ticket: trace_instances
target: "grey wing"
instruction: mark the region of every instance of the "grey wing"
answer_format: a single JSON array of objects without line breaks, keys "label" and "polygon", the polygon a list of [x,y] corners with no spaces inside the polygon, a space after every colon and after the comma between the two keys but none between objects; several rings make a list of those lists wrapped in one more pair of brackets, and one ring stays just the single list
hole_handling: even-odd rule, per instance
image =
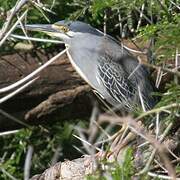
[{"label": "grey wing", "polygon": [[99,77],[98,77],[101,81],[108,92],[113,99],[113,101],[114,101],[123,106],[128,108],[132,108],[132,103],[131,105],[130,99],[132,99],[135,93],[136,89],[132,82],[125,76],[127,76],[125,71],[123,70],[121,65],[118,63],[113,62],[106,59],[107,60],[101,61],[99,61],[98,69],[98,73]]}]

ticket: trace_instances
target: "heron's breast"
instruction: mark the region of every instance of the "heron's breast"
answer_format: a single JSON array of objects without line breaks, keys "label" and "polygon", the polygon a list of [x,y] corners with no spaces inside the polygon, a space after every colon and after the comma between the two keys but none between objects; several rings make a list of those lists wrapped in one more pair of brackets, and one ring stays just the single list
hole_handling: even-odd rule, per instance
[{"label": "heron's breast", "polygon": [[100,58],[97,51],[93,50],[95,49],[93,47],[92,49],[88,47],[88,48],[83,47],[82,49],[70,47],[67,54],[68,54],[68,57],[72,65],[78,73],[90,86],[96,90],[103,96],[107,93],[101,81],[99,81],[98,64],[99,63],[98,58]]},{"label": "heron's breast", "polygon": [[68,56],[71,63],[75,69],[83,79],[89,83],[89,84],[94,86],[95,81],[94,77],[96,76],[97,70],[97,64],[95,59],[97,59],[97,55],[96,57],[95,55],[90,53],[90,52],[86,50],[82,51],[78,49],[75,50],[70,48],[68,51]]}]

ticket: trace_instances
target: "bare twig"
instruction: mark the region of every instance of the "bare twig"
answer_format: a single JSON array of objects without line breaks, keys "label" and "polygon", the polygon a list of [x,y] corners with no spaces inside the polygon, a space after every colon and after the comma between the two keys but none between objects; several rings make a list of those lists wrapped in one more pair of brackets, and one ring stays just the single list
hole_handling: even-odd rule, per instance
[{"label": "bare twig", "polygon": [[140,26],[141,26],[142,18],[143,18],[143,14],[145,7],[145,3],[143,3],[141,9],[140,16],[137,27],[137,31],[138,31]]},{"label": "bare twig", "polygon": [[[166,167],[170,175],[175,179],[175,172],[164,150],[165,150],[164,145],[158,142],[160,141],[161,142],[170,130],[172,126],[172,123],[170,123],[159,140],[159,141],[158,141],[152,137],[154,136],[149,132],[149,133],[144,132],[142,128],[139,128],[139,126],[136,120],[133,120],[133,119],[129,117],[123,118],[118,117],[118,118],[111,116],[106,115],[102,115],[101,117],[100,115],[100,121],[107,121],[113,123],[118,123],[122,122],[127,123],[129,127],[131,130],[132,131],[143,138],[148,141],[153,145],[155,149],[152,154],[150,159],[153,159],[156,149],[159,153],[159,155],[162,159],[163,160]],[[150,163],[150,160],[149,161]]]},{"label": "bare twig", "polygon": [[163,76],[163,73],[160,68],[157,70],[157,72],[156,83],[155,84],[156,88],[159,88],[159,86]]},{"label": "bare twig", "polygon": [[174,103],[166,106],[164,106],[150,110],[143,113],[138,117],[135,119],[136,121],[141,119],[146,116],[151,114],[160,112],[167,109],[178,107],[180,107],[180,104],[178,103]]},{"label": "bare twig", "polygon": [[159,124],[160,126],[159,121],[159,119],[160,113],[156,113],[156,131],[155,129],[156,136],[156,140],[158,138],[160,129]]},{"label": "bare twig", "polygon": [[28,146],[28,149],[25,161],[24,170],[24,180],[29,180],[30,176],[30,170],[32,161],[33,147],[34,146]]},{"label": "bare twig", "polygon": [[20,131],[18,130],[14,130],[12,131],[1,132],[0,135],[0,136],[4,136],[17,133],[18,132]]},{"label": "bare twig", "polygon": [[108,34],[107,33],[107,12],[108,11],[104,10],[104,15],[103,28],[104,35]]},{"label": "bare twig", "polygon": [[22,121],[18,119],[4,111],[5,110],[0,109],[0,114],[1,114],[11,120],[18,123],[19,124],[20,124],[28,128],[30,128],[30,126],[26,123],[25,123]]},{"label": "bare twig", "polygon": [[148,63],[140,59],[142,58],[138,57],[138,59],[140,63],[145,65],[149,67],[154,69],[159,70],[170,73],[174,75],[178,75],[176,76],[180,77],[180,72],[176,71],[178,70],[173,70],[166,68],[165,68],[151,64]]},{"label": "bare twig", "polygon": [[[159,179],[173,180],[173,178],[169,176],[159,174],[151,172],[148,172],[148,174],[150,177],[159,178],[157,179],[161,178]],[[176,180],[180,180],[180,178],[176,178]]]},{"label": "bare twig", "polygon": [[0,39],[1,41],[8,30],[10,24],[15,14],[30,0],[21,0],[19,1],[18,1],[14,7],[10,10],[11,14],[8,16],[7,17],[6,22],[4,24],[2,29],[1,30],[0,35]]},{"label": "bare twig", "polygon": [[56,14],[53,10],[52,12],[53,5],[54,7],[55,0],[53,0],[52,4],[50,8],[50,9],[46,7],[45,6],[43,3],[37,2],[34,0],[30,1],[37,7],[38,7],[38,8],[53,14],[55,15]]},{"label": "bare twig", "polygon": [[123,27],[122,22],[122,18],[120,13],[120,9],[117,10],[118,14],[118,18],[119,24],[119,29],[120,37],[122,38]]},{"label": "bare twig", "polygon": [[[150,168],[150,166],[152,162],[157,151],[156,147],[151,154],[147,163],[146,162],[146,166],[142,169],[144,170],[141,170],[138,174],[138,175],[146,173]],[[173,123],[170,123],[163,133],[159,140],[159,143],[161,143],[167,135],[171,129],[173,125]]]},{"label": "bare twig", "polygon": [[93,108],[90,119],[89,131],[88,129],[89,133],[88,142],[91,142],[92,143],[95,138],[96,134],[98,130],[98,124],[96,122],[97,119],[99,114],[99,109],[97,105],[97,102],[95,102]]},{"label": "bare twig", "polygon": [[170,1],[174,6],[180,10],[180,6],[176,4],[176,3],[171,0]]},{"label": "bare twig", "polygon": [[60,154],[60,153],[62,149],[61,145],[57,145],[59,146],[55,149],[55,151],[51,160],[51,166],[53,166],[56,162],[57,164]]},{"label": "bare twig", "polygon": [[121,44],[122,46],[129,51],[133,53],[142,54],[146,55],[147,53],[148,52],[139,51],[126,46],[122,43]]},{"label": "bare twig", "polygon": [[3,168],[1,166],[0,169],[2,172],[3,173],[9,178],[11,179],[9,180],[18,180]]},{"label": "bare twig", "polygon": [[[180,66],[180,65],[179,58],[180,60],[179,56],[180,56],[178,52],[178,48],[176,48],[175,62],[175,71],[179,72],[178,71],[178,66]],[[174,78],[175,83],[178,84],[178,78],[176,75]]]},{"label": "bare twig", "polygon": [[31,84],[39,78],[37,77],[28,82],[24,85],[19,88],[11,93],[7,95],[2,98],[0,98],[0,104],[1,104],[14,96],[26,88]]},{"label": "bare twig", "polygon": [[145,104],[143,98],[141,91],[140,86],[138,86],[138,92],[141,104],[143,111],[146,112]]},{"label": "bare twig", "polygon": [[[148,18],[143,12],[142,15],[151,25],[152,23],[150,18],[149,20],[149,16]],[[136,7],[135,8],[141,15],[141,11]]]},{"label": "bare twig", "polygon": [[25,16],[27,14],[28,10],[26,10],[20,17],[16,22],[11,28],[3,37],[0,42],[0,48],[2,45],[8,37],[16,27],[19,23]]},{"label": "bare twig", "polygon": [[[87,141],[86,142],[85,138],[83,138],[79,137],[74,134],[73,135],[73,136],[81,141],[85,146],[87,145],[93,148],[100,152],[103,151],[101,149],[91,144]],[[89,154],[92,154],[90,151]],[[88,149],[87,147],[85,148]],[[89,151],[90,150],[88,150],[88,151]],[[85,145],[85,144],[86,144],[86,145]]]}]

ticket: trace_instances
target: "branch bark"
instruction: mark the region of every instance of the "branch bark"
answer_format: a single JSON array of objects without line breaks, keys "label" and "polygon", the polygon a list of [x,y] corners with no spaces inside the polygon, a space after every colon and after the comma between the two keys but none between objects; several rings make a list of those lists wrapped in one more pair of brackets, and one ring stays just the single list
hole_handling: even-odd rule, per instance
[{"label": "branch bark", "polygon": [[59,179],[68,180],[72,179],[73,180],[81,180],[85,179],[85,175],[86,176],[93,173],[94,172],[96,168],[95,157],[93,156],[87,156],[70,161],[68,160],[64,162],[59,162],[47,169],[41,174],[36,175],[31,178],[31,180],[54,180]]}]

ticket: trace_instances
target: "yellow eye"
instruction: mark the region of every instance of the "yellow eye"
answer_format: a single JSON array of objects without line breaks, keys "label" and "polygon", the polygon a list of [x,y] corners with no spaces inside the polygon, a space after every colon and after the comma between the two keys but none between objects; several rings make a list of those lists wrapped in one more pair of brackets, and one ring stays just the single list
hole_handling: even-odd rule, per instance
[{"label": "yellow eye", "polygon": [[68,32],[69,30],[67,27],[63,26],[61,26],[61,30],[64,32]]},{"label": "yellow eye", "polygon": [[65,33],[69,31],[68,27],[56,24],[53,24],[52,26],[53,28],[64,32]]}]

